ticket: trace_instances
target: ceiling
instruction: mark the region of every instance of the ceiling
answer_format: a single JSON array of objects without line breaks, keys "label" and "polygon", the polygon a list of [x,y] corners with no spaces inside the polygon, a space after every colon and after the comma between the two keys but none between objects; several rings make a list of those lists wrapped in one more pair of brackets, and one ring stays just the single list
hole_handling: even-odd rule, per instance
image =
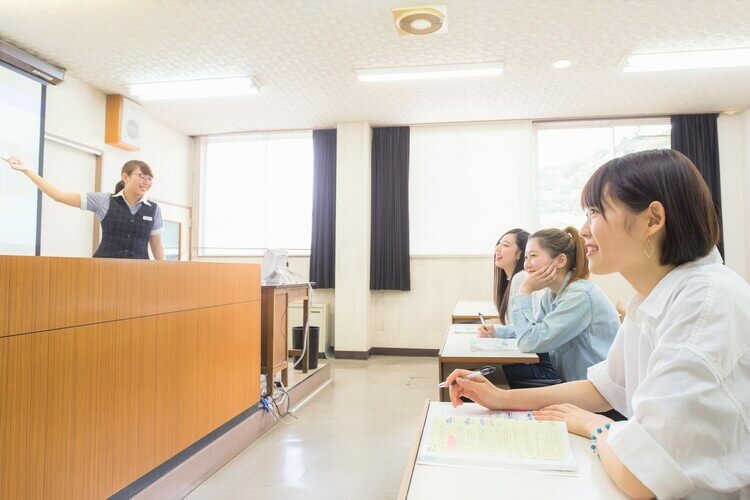
[{"label": "ceiling", "polygon": [[[261,87],[260,95],[196,100],[145,102],[147,113],[189,135],[259,130],[324,128],[352,120],[384,125],[516,119],[537,119],[706,112],[750,108],[750,68],[623,74],[617,67],[626,53],[750,46],[750,1],[658,0],[619,1],[611,0],[446,0],[449,33],[424,37],[397,36],[390,8],[426,4],[422,1],[343,0],[0,0],[0,38],[68,70],[69,74],[107,93],[125,93],[127,83],[254,75]],[[359,83],[353,69],[361,68],[490,61],[504,61],[503,76],[437,81]],[[551,68],[552,61],[569,58],[574,64],[563,71]]]}]

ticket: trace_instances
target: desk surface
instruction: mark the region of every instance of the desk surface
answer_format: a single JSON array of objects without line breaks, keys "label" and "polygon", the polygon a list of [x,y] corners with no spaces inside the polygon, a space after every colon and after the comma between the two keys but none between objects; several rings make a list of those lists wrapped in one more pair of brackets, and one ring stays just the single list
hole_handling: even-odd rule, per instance
[{"label": "desk surface", "polygon": [[456,333],[449,327],[446,333],[442,347],[439,352],[439,362],[460,362],[483,363],[498,364],[521,363],[538,363],[539,359],[536,353],[525,353],[518,350],[490,351],[471,351],[470,347],[473,339],[476,338],[476,334],[470,333]]},{"label": "desk surface", "polygon": [[452,316],[453,322],[479,321],[479,317],[478,314],[481,313],[485,318],[495,320],[500,318],[495,304],[491,301],[483,301],[459,300],[456,304]]},{"label": "desk surface", "polygon": [[626,498],[606,474],[597,457],[590,452],[588,439],[570,434],[571,444],[578,468],[577,476],[569,476],[537,471],[470,468],[466,467],[421,465],[416,463],[417,454],[429,408],[426,407],[417,435],[417,442],[410,454],[399,495],[399,499],[418,500],[427,499],[432,500],[462,498],[496,498],[500,496],[507,498],[541,499],[560,498],[593,499],[622,499]]}]

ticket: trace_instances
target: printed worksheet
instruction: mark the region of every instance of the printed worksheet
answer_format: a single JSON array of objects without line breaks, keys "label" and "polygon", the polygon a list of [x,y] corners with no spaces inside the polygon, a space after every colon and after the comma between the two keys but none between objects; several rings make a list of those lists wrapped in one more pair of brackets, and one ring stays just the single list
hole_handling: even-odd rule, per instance
[{"label": "printed worksheet", "polygon": [[576,467],[567,430],[563,422],[536,421],[529,412],[489,411],[476,404],[467,404],[455,409],[448,403],[431,403],[420,446],[417,462],[434,465],[456,465],[490,467],[521,467],[529,469],[567,471],[574,471]]}]

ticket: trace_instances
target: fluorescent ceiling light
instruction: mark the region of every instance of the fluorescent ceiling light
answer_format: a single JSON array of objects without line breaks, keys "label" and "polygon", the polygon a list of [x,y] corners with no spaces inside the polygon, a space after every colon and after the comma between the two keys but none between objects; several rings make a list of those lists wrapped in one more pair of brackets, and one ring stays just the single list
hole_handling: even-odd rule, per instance
[{"label": "fluorescent ceiling light", "polygon": [[626,56],[622,70],[626,72],[658,71],[692,69],[721,68],[750,66],[750,48],[739,48],[735,49],[709,50],[646,54],[631,54]]},{"label": "fluorescent ceiling light", "polygon": [[252,77],[237,77],[233,78],[223,78],[200,80],[165,82],[134,84],[128,85],[130,95],[141,100],[160,100],[183,99],[215,97],[257,94],[259,90]]},{"label": "fluorescent ceiling light", "polygon": [[435,79],[502,75],[503,62],[491,62],[489,63],[477,63],[442,65],[367,69],[355,70],[358,80],[362,82],[407,80]]}]

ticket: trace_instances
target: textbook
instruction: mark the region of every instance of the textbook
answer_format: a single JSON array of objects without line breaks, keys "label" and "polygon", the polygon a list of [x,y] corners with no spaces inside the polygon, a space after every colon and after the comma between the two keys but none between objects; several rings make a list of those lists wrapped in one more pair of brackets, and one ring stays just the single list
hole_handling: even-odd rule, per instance
[{"label": "textbook", "polygon": [[576,467],[565,422],[536,421],[530,412],[502,411],[491,411],[473,403],[467,403],[455,409],[450,403],[433,403],[430,407],[416,462],[427,465],[496,468],[517,468],[556,472],[575,475]]},{"label": "textbook", "polygon": [[492,351],[515,350],[517,349],[517,339],[491,338],[479,337],[471,340],[470,351]]}]

